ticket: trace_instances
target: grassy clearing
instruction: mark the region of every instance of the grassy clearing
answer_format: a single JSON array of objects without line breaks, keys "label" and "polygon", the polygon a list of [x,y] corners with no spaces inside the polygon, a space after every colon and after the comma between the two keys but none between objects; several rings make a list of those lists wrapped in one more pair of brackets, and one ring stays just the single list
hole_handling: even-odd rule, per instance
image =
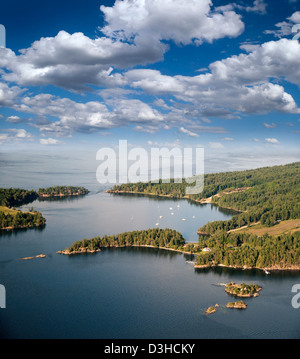
[{"label": "grassy clearing", "polygon": [[6,214],[16,215],[18,211],[16,210],[14,210],[4,206],[0,206],[0,212],[4,212]]},{"label": "grassy clearing", "polygon": [[267,227],[260,224],[253,225],[253,226],[237,230],[236,232],[251,233],[258,236],[262,236],[265,234],[271,235],[272,236],[276,236],[289,233],[293,233],[300,230],[300,219],[292,219],[294,220],[289,220],[283,221],[279,223],[272,227]]}]

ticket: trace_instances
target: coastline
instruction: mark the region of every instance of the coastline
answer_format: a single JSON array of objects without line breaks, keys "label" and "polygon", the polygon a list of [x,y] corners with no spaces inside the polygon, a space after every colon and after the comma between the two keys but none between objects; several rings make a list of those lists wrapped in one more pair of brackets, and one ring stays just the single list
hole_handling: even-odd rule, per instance
[{"label": "coastline", "polygon": [[[148,193],[142,192],[124,191],[120,191],[106,190],[108,191],[104,191],[104,193],[117,194],[136,194],[140,195],[156,197],[169,198],[179,200],[184,200],[182,199],[193,201],[191,202],[202,204],[212,204],[224,209],[230,210],[239,213],[247,212],[236,209],[228,207],[222,207],[217,203],[212,201],[213,196],[199,200],[197,200],[193,199],[186,195],[187,196],[179,197],[174,197],[171,195],[167,195]],[[219,193],[214,196],[219,196]]]},{"label": "coastline", "polygon": [[39,198],[50,198],[61,197],[59,198],[67,197],[71,197],[85,195],[89,193],[82,193],[66,194],[61,193],[59,194],[50,195],[44,194],[38,194]]},{"label": "coastline", "polygon": [[194,268],[198,269],[213,268],[219,267],[235,269],[244,270],[251,270],[253,269],[265,271],[300,271],[300,267],[293,266],[291,267],[283,268],[276,266],[262,268],[258,267],[237,266],[233,266],[221,264],[216,264],[210,265],[212,264],[208,264],[206,265],[194,265]]},{"label": "coastline", "polygon": [[[199,269],[216,268],[216,267],[236,269],[243,270],[250,270],[254,269],[264,271],[300,271],[300,267],[293,266],[286,268],[281,268],[277,266],[267,267],[267,268],[239,266],[233,266],[221,264],[217,264],[213,265],[209,264],[205,265],[198,265],[194,264],[194,269]],[[112,246],[102,247],[103,249],[108,248],[128,248],[132,247],[141,248],[150,248],[164,250],[171,251],[184,254],[198,256],[198,254],[189,252],[182,250],[164,247],[157,247],[149,245],[132,245],[128,246],[124,245],[125,246]],[[57,251],[56,254],[68,255],[68,256],[84,254],[93,254],[101,252],[102,249],[93,250],[89,250],[82,248],[78,251],[70,252],[66,250]]]},{"label": "coastline", "polygon": [[[102,247],[102,249],[109,248],[128,248],[132,247],[141,248],[148,248],[159,249],[177,252],[179,253],[191,255],[198,255],[193,253],[175,249],[171,248],[163,247],[159,247],[148,245],[132,245],[128,246],[124,245],[125,246],[110,246]],[[101,249],[93,250],[95,251],[87,250],[84,248],[82,248],[78,251],[69,252],[68,250],[61,250],[56,252],[56,254],[70,255],[83,254],[92,254],[101,252]]]}]

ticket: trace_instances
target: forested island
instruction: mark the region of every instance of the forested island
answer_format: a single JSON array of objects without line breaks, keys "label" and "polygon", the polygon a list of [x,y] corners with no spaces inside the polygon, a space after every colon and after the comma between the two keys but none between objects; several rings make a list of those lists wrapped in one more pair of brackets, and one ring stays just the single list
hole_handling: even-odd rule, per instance
[{"label": "forested island", "polygon": [[38,194],[34,191],[30,191],[22,189],[14,189],[12,188],[6,189],[0,188],[0,229],[8,229],[31,228],[39,228],[45,226],[46,221],[40,212],[36,211],[32,208],[28,212],[24,212],[20,210],[15,209],[15,207],[30,203],[38,198]]},{"label": "forested island", "polygon": [[[252,297],[258,297],[260,292],[262,288],[256,284],[244,284],[246,283],[237,284],[233,282],[232,282],[225,284],[225,292],[230,295],[237,297],[247,298]],[[226,304],[226,308],[235,309],[246,309],[247,305],[244,301],[240,300],[235,302],[230,302]],[[211,306],[206,310],[205,314],[208,315],[215,313],[218,310],[219,306],[217,303],[215,306]]]},{"label": "forested island", "polygon": [[56,253],[68,255],[84,253],[94,253],[99,251],[104,248],[120,247],[147,246],[147,247],[162,248],[172,250],[184,251],[185,240],[179,232],[171,229],[162,229],[157,228],[153,229],[129,232],[125,232],[117,235],[99,237],[95,237],[90,239],[84,239],[81,241],[74,242],[70,247],[62,251]]},{"label": "forested island", "polygon": [[146,183],[126,184],[115,186],[108,192],[117,194],[128,193],[139,193],[147,195],[166,196],[177,198],[183,198],[204,203],[213,203],[225,208],[229,208],[238,211],[231,220],[210,222],[199,229],[199,241],[197,245],[185,244],[191,252],[197,254],[195,266],[199,268],[219,266],[226,266],[236,268],[254,268],[275,270],[292,269],[300,270],[300,265],[300,162],[292,164],[235,172],[208,174],[204,178],[204,189],[202,194],[185,196],[185,188],[190,185],[183,180],[183,183],[177,183],[173,180],[168,183]]},{"label": "forested island", "polygon": [[61,197],[65,197],[78,196],[85,195],[89,193],[89,192],[90,191],[83,187],[65,186],[55,186],[57,187],[40,188],[37,193],[39,197],[44,198]]},{"label": "forested island", "polygon": [[231,282],[226,284],[225,288],[225,292],[229,294],[233,295],[237,297],[257,297],[262,288],[256,284],[244,284],[246,283],[237,284],[233,282]]},{"label": "forested island", "polygon": [[0,188],[0,229],[10,229],[33,228],[40,228],[46,225],[46,220],[41,213],[32,208],[25,212],[14,208],[31,203],[39,198],[50,198],[58,196],[61,197],[85,195],[90,192],[83,187],[65,186],[55,186],[57,187],[41,188],[38,191],[12,188]]},{"label": "forested island", "polygon": [[25,212],[17,210],[11,210],[5,207],[0,206],[0,229],[10,229],[33,228],[39,228],[44,227],[46,223],[46,220],[39,211],[32,210]]}]

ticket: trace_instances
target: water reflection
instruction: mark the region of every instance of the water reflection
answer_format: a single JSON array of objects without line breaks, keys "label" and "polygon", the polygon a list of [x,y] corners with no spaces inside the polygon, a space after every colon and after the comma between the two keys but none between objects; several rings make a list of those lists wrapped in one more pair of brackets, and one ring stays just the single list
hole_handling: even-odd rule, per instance
[{"label": "water reflection", "polygon": [[38,202],[71,202],[82,199],[83,198],[87,196],[86,194],[81,194],[83,195],[70,196],[58,197],[60,196],[54,197],[40,197],[38,198]]},{"label": "water reflection", "polygon": [[42,225],[44,226],[37,227],[23,228],[5,229],[1,229],[0,232],[0,239],[1,241],[1,237],[10,237],[15,236],[18,234],[26,233],[28,231],[34,231],[32,232],[40,233],[44,231],[46,227],[46,224]]}]

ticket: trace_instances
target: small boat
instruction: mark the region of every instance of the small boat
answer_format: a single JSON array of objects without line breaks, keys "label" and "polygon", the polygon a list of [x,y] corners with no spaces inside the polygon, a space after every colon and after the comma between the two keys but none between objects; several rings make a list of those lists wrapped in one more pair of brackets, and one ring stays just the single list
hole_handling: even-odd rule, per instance
[{"label": "small boat", "polygon": [[156,223],[156,226],[159,226],[159,223]]},{"label": "small boat", "polygon": [[183,218],[182,221],[186,221],[187,220]]},{"label": "small boat", "polygon": [[168,209],[172,210],[174,208],[171,207]]},{"label": "small boat", "polygon": [[194,266],[195,262],[193,261],[188,261],[187,259],[186,263],[191,264],[193,264]]},{"label": "small boat", "polygon": [[172,215],[174,215],[173,211],[171,214]]},{"label": "small boat", "polygon": [[159,216],[160,219],[164,217],[163,216]]},{"label": "small boat", "polygon": [[195,219],[195,216],[191,217],[194,219]]},{"label": "small boat", "polygon": [[269,272],[265,269],[264,271],[266,275],[267,273],[267,275],[271,273]]},{"label": "small boat", "polygon": [[178,203],[177,208],[180,208],[180,205]]}]

